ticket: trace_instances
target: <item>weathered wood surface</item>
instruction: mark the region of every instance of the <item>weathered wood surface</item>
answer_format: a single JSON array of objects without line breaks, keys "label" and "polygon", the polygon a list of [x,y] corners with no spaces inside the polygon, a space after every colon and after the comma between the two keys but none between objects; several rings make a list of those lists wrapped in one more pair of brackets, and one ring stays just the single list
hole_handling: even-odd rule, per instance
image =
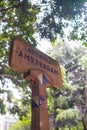
[{"label": "weathered wood surface", "polygon": [[37,75],[37,79],[32,79],[31,76],[26,74],[25,79],[30,81],[31,82],[32,94],[32,117],[31,122],[32,120],[31,126],[31,130],[50,130],[49,125],[48,112],[47,101],[46,86],[41,86],[41,84],[38,79],[39,79],[39,75]]},{"label": "weathered wood surface", "polygon": [[47,84],[46,86],[48,87],[53,86],[59,88],[63,87],[62,86],[62,78],[60,68],[58,62],[57,62],[53,59],[51,58],[47,55],[35,48],[30,44],[26,43],[25,42],[25,41],[18,37],[14,37],[12,41],[12,44],[10,58],[10,67],[17,71],[23,72],[24,73],[28,71],[28,70],[32,70],[31,72],[31,76],[37,77],[37,70],[41,73],[43,74],[44,72],[44,76],[45,76],[47,80]]}]

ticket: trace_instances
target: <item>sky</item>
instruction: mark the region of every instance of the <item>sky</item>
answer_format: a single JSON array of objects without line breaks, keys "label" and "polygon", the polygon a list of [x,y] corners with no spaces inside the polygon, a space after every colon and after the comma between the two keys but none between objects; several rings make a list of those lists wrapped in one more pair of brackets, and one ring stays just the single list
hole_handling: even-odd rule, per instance
[{"label": "sky", "polygon": [[37,45],[37,48],[41,51],[45,53],[47,53],[48,48],[49,49],[52,49],[52,46],[50,42],[49,42],[45,39],[37,41],[40,43]]}]

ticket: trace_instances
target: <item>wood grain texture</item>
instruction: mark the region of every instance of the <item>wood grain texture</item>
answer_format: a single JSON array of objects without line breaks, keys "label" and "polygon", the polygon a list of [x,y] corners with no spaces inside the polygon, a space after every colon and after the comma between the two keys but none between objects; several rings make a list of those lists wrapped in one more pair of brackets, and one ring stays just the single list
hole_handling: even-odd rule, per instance
[{"label": "wood grain texture", "polygon": [[10,56],[10,61],[9,63],[10,67],[17,71],[23,72],[24,73],[30,70],[32,70],[31,72],[31,76],[37,77],[37,73],[40,72],[40,73],[44,73],[45,76],[47,80],[47,84],[46,86],[48,87],[53,86],[57,88],[61,88],[62,86],[62,79],[60,67],[57,61],[56,61],[50,57],[39,50],[35,48],[30,44],[26,43],[25,41],[18,37],[14,37],[13,41],[12,39],[12,44]]}]

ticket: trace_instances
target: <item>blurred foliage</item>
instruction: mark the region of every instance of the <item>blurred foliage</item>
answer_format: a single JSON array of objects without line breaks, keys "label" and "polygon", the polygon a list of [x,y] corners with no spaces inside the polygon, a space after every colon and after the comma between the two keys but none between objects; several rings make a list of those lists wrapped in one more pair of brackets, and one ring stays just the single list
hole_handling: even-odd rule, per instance
[{"label": "blurred foliage", "polygon": [[[55,0],[40,0],[39,3],[39,4],[42,8],[42,12],[43,10],[44,17],[41,17],[41,18],[38,22],[37,26],[39,31],[42,38],[47,37],[45,38],[52,40],[50,41],[55,42],[56,38],[57,38],[57,34],[61,35],[64,39],[67,33],[68,32],[68,38],[73,40],[78,39],[78,40],[82,40],[83,44],[87,45],[86,36],[87,38],[87,30],[86,26],[87,22],[87,5],[86,0]],[[65,32],[66,27],[67,29]],[[69,30],[69,33],[68,31]]]},{"label": "blurred foliage", "polygon": [[[9,130],[30,130],[31,122],[29,118],[25,118],[25,116],[22,121],[19,120],[12,125]],[[29,116],[28,115],[28,117],[29,117]]]},{"label": "blurred foliage", "polygon": [[[77,47],[71,48],[69,44],[66,43],[58,37],[53,47],[53,49],[50,49],[48,53],[58,61],[61,66],[62,77],[63,81],[63,88],[58,90],[54,88],[51,90],[50,88],[49,108],[50,112],[52,112],[54,113],[52,118],[53,122],[54,122],[53,127],[55,130],[60,129],[68,129],[72,130],[81,128],[81,130],[86,129],[86,124],[84,125],[85,120],[86,116],[86,101],[85,103],[86,98],[84,97],[85,93],[85,74],[86,76],[85,71],[87,64],[85,58],[87,54],[86,51],[86,47],[82,46],[82,44]],[[51,106],[51,102],[52,100],[52,104]],[[83,118],[85,119],[83,122]],[[80,123],[80,128],[79,126]],[[84,70],[83,68],[84,66]],[[84,112],[85,110],[85,114]]]},{"label": "blurred foliage", "polygon": [[5,114],[6,112],[5,104],[3,104],[3,100],[1,98],[0,100],[0,113]]},{"label": "blurred foliage", "polygon": [[[37,18],[37,14],[38,14],[40,10],[39,6],[33,4],[27,0],[21,0],[23,1],[17,0],[16,0],[12,2],[11,0],[7,1],[5,0],[1,0],[0,3],[0,42],[0,93],[1,93],[0,95],[5,94],[6,94],[5,99],[3,99],[3,100],[7,100],[5,104],[2,100],[3,97],[4,96],[1,96],[1,100],[0,107],[1,111],[0,111],[2,114],[6,112],[6,110],[11,110],[11,112],[15,114],[16,112],[22,119],[22,115],[25,115],[25,111],[29,111],[28,108],[21,108],[27,104],[29,105],[30,101],[31,100],[27,98],[27,95],[30,97],[30,95],[28,95],[30,92],[28,93],[29,88],[28,90],[29,83],[24,80],[23,78],[23,74],[20,73],[13,70],[9,67],[9,59],[11,40],[14,35],[19,35],[24,38],[27,42],[33,44],[35,47],[37,43],[37,42],[33,35],[35,33],[36,29],[35,25]],[[20,95],[21,97],[21,98],[19,102],[16,100],[15,102],[14,93],[14,88],[17,88],[18,94],[19,95],[15,95],[17,99]],[[21,106],[19,109],[18,103],[19,105],[22,100]],[[12,83],[15,84],[13,87]],[[25,95],[24,93],[26,93],[26,97]],[[7,106],[5,105],[10,104]],[[26,109],[28,110],[24,110],[24,109]]]}]

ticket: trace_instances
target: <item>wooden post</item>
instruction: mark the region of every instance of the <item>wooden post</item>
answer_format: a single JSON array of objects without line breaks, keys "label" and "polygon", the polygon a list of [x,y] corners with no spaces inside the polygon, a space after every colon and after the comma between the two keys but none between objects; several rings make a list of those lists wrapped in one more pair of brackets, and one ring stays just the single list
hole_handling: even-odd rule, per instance
[{"label": "wooden post", "polygon": [[[31,84],[32,94],[32,106],[31,104],[32,108],[32,117],[31,122],[32,120],[31,129],[32,130],[49,130],[49,124],[48,113],[47,100],[46,87],[45,85],[41,85],[40,81],[41,80],[42,80],[40,76],[39,78],[37,75],[37,79],[33,78],[32,79],[30,75],[28,75],[24,74],[27,75],[23,77],[25,77],[25,79],[29,80]],[[39,79],[40,77],[40,80]]]}]

